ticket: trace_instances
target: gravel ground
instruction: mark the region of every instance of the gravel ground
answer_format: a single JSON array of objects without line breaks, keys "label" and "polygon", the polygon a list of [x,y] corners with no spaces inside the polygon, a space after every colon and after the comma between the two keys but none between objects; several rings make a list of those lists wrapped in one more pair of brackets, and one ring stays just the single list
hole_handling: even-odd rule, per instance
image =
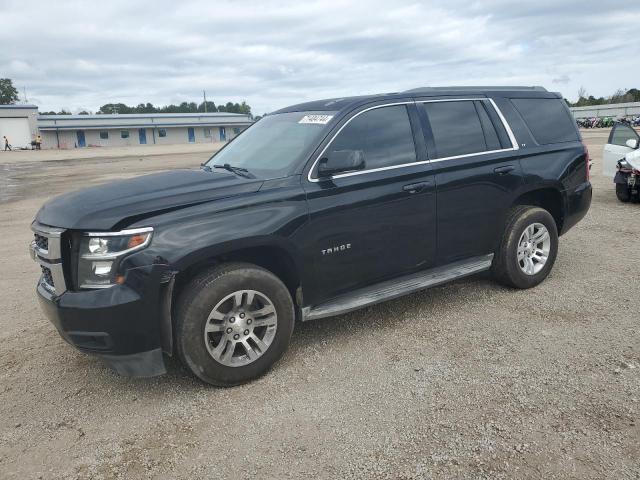
[{"label": "gravel ground", "polygon": [[0,165],[0,241],[3,270],[0,287],[0,478],[9,478],[301,478],[640,478],[640,337],[638,326],[640,204],[618,204],[611,181],[601,176],[601,154],[607,131],[585,132],[595,163],[593,172],[594,198],[588,217],[562,238],[556,266],[546,282],[532,291],[512,291],[496,285],[482,275],[335,318],[297,326],[290,350],[271,372],[253,383],[232,389],[214,389],[193,379],[174,361],[165,376],[146,380],[120,378],[97,360],[76,351],[62,341],[40,311],[33,292],[39,269],[28,259],[29,224],[39,205],[51,195],[108,179],[181,166],[195,166],[207,156],[203,153],[175,156]]}]

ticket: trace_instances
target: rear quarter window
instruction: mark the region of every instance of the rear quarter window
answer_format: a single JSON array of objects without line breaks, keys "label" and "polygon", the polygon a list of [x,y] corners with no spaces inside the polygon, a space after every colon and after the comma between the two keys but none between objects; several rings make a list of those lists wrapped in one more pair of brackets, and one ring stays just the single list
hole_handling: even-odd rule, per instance
[{"label": "rear quarter window", "polygon": [[563,104],[564,100],[560,99],[522,99],[511,99],[512,103],[527,125],[537,143],[543,145],[576,141],[580,141],[574,124],[574,120]]}]

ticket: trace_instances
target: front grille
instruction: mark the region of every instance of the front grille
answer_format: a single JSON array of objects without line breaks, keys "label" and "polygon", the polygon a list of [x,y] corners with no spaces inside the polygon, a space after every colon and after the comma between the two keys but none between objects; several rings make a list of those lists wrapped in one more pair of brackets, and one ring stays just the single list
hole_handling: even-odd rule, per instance
[{"label": "front grille", "polygon": [[41,266],[42,274],[40,285],[44,287],[51,293],[55,295],[60,295],[67,290],[66,283],[62,252],[64,244],[63,237],[65,230],[61,228],[46,226],[35,223],[31,227],[34,233],[34,239],[31,243],[30,247],[33,258]]},{"label": "front grille", "polygon": [[34,237],[36,246],[40,249],[46,251],[48,251],[48,238],[44,236],[37,233],[34,233]]},{"label": "front grille", "polygon": [[42,265],[41,266],[43,278],[44,283],[53,288],[55,288],[55,286],[53,276],[51,271],[50,268]]}]

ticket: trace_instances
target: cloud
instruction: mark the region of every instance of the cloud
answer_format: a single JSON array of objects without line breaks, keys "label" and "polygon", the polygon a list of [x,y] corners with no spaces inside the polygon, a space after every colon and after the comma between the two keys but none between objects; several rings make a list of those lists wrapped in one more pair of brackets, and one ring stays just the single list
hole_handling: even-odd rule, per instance
[{"label": "cloud", "polygon": [[536,84],[559,90],[569,98],[575,98],[581,84],[596,96],[611,94],[616,88],[636,86],[637,78],[624,55],[640,21],[640,10],[629,10],[628,3],[540,0],[534,2],[442,0],[425,1],[403,0],[274,2],[253,0],[235,1],[156,1],[63,2],[0,0],[0,76],[12,78],[19,88],[26,87],[29,98],[37,98],[42,110],[66,108],[95,110],[104,103],[119,101],[134,104],[148,101],[158,105],[187,101],[200,101],[203,88],[214,101],[247,101],[258,114],[305,100],[407,89],[426,85],[495,84]]},{"label": "cloud", "polygon": [[559,77],[555,78],[552,79],[552,83],[557,84],[568,84],[571,80],[571,78],[567,75],[566,74]]}]

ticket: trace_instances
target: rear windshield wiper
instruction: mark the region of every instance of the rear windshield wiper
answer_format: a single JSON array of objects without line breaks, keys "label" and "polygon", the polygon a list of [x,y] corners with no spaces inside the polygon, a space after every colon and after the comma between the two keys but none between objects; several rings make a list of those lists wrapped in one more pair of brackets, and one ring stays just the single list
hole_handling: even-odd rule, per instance
[{"label": "rear windshield wiper", "polygon": [[222,165],[215,165],[212,167],[217,168],[221,168],[236,174],[242,177],[247,178],[251,178],[251,175],[250,175],[248,170],[244,168],[240,167],[231,166],[230,164],[226,163]]}]

